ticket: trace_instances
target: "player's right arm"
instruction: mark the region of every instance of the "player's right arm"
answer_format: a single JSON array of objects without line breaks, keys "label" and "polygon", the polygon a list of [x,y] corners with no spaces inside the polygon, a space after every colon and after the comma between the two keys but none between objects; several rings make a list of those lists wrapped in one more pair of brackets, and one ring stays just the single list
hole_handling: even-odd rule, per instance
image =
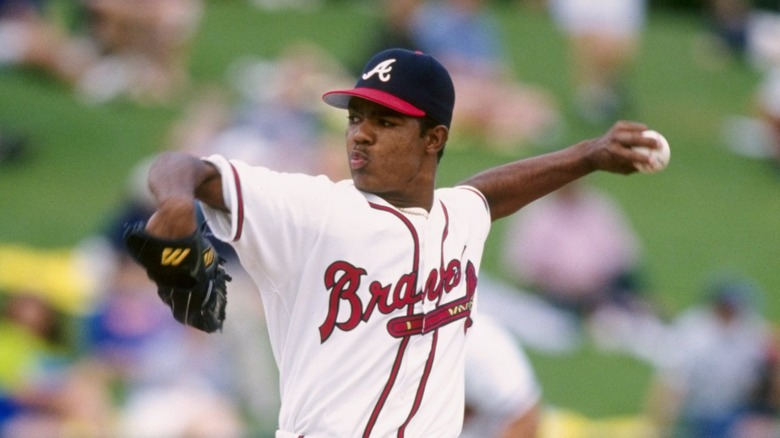
[{"label": "player's right arm", "polygon": [[215,208],[228,211],[223,197],[221,175],[215,166],[194,156],[180,152],[166,152],[158,156],[150,168],[148,180],[150,189],[156,200],[157,208],[146,225],[147,232],[160,238],[177,239],[192,235],[196,231],[197,225],[195,199]]},{"label": "player's right arm", "polygon": [[514,213],[526,205],[578,179],[598,170],[622,174],[629,174],[637,171],[635,163],[649,164],[649,157],[634,150],[632,146],[658,147],[655,141],[642,134],[648,128],[644,124],[626,121],[620,121],[615,123],[608,132],[597,138],[586,140],[561,150],[512,162],[484,171],[459,184],[474,187],[484,195],[489,205],[492,219],[496,220]]}]

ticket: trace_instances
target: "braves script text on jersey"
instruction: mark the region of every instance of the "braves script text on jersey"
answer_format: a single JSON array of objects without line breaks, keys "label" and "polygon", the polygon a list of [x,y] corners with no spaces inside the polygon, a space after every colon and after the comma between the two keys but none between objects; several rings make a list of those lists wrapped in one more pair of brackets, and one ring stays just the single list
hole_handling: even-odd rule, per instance
[{"label": "braves script text on jersey", "polygon": [[324,177],[281,173],[216,156],[207,158],[220,169],[228,214],[202,206],[215,237],[232,242],[242,263],[260,290],[265,308],[273,352],[280,371],[281,406],[278,436],[333,437],[457,437],[463,420],[465,332],[470,324],[480,261],[491,221],[485,198],[472,187],[438,188],[429,216],[404,213],[377,196],[358,191],[350,180],[333,182]]}]

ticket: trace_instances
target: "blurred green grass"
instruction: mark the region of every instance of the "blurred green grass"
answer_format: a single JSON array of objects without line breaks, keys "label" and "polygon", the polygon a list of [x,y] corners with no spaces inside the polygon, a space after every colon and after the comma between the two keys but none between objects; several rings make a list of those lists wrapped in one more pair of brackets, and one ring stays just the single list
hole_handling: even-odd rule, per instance
[{"label": "blurred green grass", "polygon": [[[658,302],[672,315],[700,300],[702,284],[717,271],[733,271],[753,277],[765,290],[764,312],[776,322],[780,317],[780,302],[772,297],[780,282],[777,260],[780,246],[780,215],[779,176],[765,164],[729,154],[722,145],[721,124],[726,116],[748,112],[758,75],[746,66],[732,63],[713,71],[694,63],[694,44],[701,27],[700,17],[653,10],[637,67],[628,84],[635,104],[633,117],[666,134],[673,151],[670,167],[659,175],[594,175],[587,177],[621,201],[645,244],[648,277]],[[165,147],[165,137],[172,121],[181,114],[182,102],[162,107],[145,107],[117,101],[97,108],[80,102],[66,88],[36,73],[0,69],[0,124],[29,136],[32,150],[28,161],[0,167],[0,243],[22,243],[41,248],[70,247],[97,231],[120,204],[129,172],[138,160]],[[206,1],[206,18],[193,50],[191,67],[196,84],[225,84],[225,66],[238,57],[249,55],[273,57],[292,41],[303,40],[314,42],[348,64],[360,58],[377,19],[369,2],[333,1],[316,13],[285,11],[270,13],[251,8],[245,0]],[[616,415],[639,411],[650,374],[648,366],[623,357],[602,354],[588,347],[571,356],[553,357],[530,352],[549,402],[595,416]],[[569,105],[571,96],[563,41],[544,14],[503,4],[497,6],[518,78],[549,89],[563,104],[568,126],[562,146],[601,133],[577,122]],[[444,158],[438,184],[451,184],[487,166],[504,162],[512,157],[482,150],[472,144],[454,144]],[[505,225],[497,222],[487,245],[483,269],[499,274],[498,251]]]}]

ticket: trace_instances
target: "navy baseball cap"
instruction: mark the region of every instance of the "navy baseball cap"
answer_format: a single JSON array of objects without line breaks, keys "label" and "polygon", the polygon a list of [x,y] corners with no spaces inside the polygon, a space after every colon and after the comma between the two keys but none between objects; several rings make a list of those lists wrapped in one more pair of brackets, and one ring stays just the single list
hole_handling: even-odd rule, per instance
[{"label": "navy baseball cap", "polygon": [[429,116],[437,122],[450,127],[455,99],[455,90],[450,76],[446,69],[433,57],[421,52],[402,49],[387,49],[373,56],[366,65],[361,75],[352,89],[330,91],[324,94],[322,98],[326,103],[337,108],[347,109],[351,97],[359,97],[379,104],[406,115],[414,117]]}]

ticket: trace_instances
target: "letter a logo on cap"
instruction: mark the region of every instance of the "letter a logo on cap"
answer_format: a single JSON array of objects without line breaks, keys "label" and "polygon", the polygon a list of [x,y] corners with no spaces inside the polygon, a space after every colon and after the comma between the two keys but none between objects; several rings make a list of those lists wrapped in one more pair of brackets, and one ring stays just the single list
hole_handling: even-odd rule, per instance
[{"label": "letter a logo on cap", "polygon": [[386,82],[390,80],[390,73],[392,69],[391,63],[392,65],[397,59],[388,59],[378,64],[370,71],[363,74],[362,77],[363,80],[367,80],[375,74],[377,74],[379,79],[383,82]]}]

